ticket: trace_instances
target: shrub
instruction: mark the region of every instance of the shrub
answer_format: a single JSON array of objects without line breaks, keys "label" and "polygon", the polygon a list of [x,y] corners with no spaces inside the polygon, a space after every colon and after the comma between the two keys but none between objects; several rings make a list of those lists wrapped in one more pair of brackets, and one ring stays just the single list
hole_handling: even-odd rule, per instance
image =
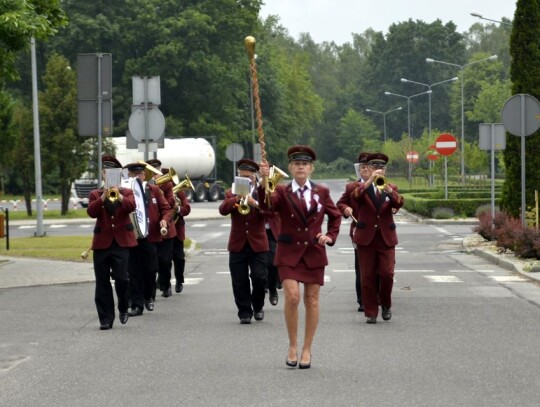
[{"label": "shrub", "polygon": [[515,251],[516,240],[520,234],[523,230],[522,224],[520,219],[514,218],[505,214],[504,218],[497,222],[494,221],[495,231],[497,238],[497,242],[496,244],[503,252],[509,249]]},{"label": "shrub", "polygon": [[437,219],[450,219],[454,217],[454,212],[452,208],[438,207],[439,208],[434,208],[432,212],[432,218]]},{"label": "shrub", "polygon": [[540,259],[540,234],[536,232],[534,228],[528,227],[516,232],[516,237],[514,245],[514,252],[517,256],[525,258],[533,258]]}]

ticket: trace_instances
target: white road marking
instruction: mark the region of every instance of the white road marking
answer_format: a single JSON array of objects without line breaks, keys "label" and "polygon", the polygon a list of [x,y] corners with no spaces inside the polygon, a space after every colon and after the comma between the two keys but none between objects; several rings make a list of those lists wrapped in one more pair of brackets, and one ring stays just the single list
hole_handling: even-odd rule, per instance
[{"label": "white road marking", "polygon": [[205,223],[193,223],[195,224],[190,224],[190,227],[195,228],[202,228],[208,225]]},{"label": "white road marking", "polygon": [[416,272],[421,273],[431,273],[436,271],[432,269],[397,269],[396,268],[395,273],[412,273]]},{"label": "white road marking", "polygon": [[333,272],[340,273],[344,273],[355,272],[355,270],[353,269],[335,269],[331,271]]},{"label": "white road marking", "polygon": [[203,281],[205,279],[203,278],[199,278],[193,277],[195,278],[185,278],[184,281],[184,285],[197,285]]},{"label": "white road marking", "polygon": [[455,276],[444,276],[438,275],[440,276],[423,276],[432,282],[449,283],[460,283],[464,282]]},{"label": "white road marking", "polygon": [[217,274],[226,275],[224,274],[230,275],[230,272],[226,271],[228,272],[224,271],[220,271],[215,273]]},{"label": "white road marking", "polygon": [[64,228],[68,225],[61,225],[55,224],[51,224],[49,227],[52,229],[60,228]]},{"label": "white road marking", "polygon": [[523,282],[527,281],[527,280],[519,276],[491,276],[489,277],[498,282]]}]

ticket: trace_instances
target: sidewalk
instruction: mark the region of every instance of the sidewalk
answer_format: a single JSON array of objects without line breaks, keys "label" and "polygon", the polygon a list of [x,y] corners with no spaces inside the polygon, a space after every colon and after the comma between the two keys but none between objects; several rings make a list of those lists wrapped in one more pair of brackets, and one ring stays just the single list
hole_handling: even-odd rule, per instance
[{"label": "sidewalk", "polygon": [[[94,281],[93,263],[89,263],[21,258],[0,256],[0,289],[5,288],[74,283],[90,282]],[[483,242],[481,238],[476,236],[463,240],[463,250],[484,258],[492,263],[516,273],[533,281],[540,282],[540,271],[536,272],[529,271],[533,262],[529,260],[524,260],[517,258],[511,254],[501,254],[496,251],[493,244]],[[186,219],[187,223],[222,218],[216,208],[198,208],[193,204],[191,213]],[[413,221],[432,224],[446,224],[450,223],[473,224],[475,220],[450,221],[445,220],[422,219],[409,214],[405,215]],[[94,223],[93,219],[49,220],[43,223]],[[10,222],[11,225],[35,224],[36,220],[31,221],[22,221]],[[194,251],[195,244],[190,247],[188,253]],[[537,260],[535,264],[540,264]]]}]

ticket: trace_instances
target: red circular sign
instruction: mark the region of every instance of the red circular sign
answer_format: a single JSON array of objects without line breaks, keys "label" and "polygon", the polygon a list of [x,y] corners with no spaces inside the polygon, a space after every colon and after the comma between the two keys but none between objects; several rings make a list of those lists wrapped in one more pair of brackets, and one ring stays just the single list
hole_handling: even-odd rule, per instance
[{"label": "red circular sign", "polygon": [[408,162],[411,163],[417,163],[419,159],[419,155],[418,152],[414,151],[409,151],[406,156]]},{"label": "red circular sign", "polygon": [[440,157],[440,155],[438,154],[428,154],[427,156],[428,160],[433,161],[435,161],[439,159]]},{"label": "red circular sign", "polygon": [[437,152],[442,155],[446,156],[450,156],[456,151],[457,147],[457,141],[455,137],[451,134],[447,133],[443,133],[436,139],[435,146]]}]

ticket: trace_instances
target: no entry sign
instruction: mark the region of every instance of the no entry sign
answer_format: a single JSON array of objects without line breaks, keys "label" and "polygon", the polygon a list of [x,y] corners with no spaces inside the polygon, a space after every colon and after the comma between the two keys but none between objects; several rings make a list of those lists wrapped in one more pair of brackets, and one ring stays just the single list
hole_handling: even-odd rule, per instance
[{"label": "no entry sign", "polygon": [[437,152],[442,155],[446,156],[450,156],[456,151],[457,147],[457,142],[456,138],[452,135],[448,133],[443,133],[436,139],[435,146]]}]

